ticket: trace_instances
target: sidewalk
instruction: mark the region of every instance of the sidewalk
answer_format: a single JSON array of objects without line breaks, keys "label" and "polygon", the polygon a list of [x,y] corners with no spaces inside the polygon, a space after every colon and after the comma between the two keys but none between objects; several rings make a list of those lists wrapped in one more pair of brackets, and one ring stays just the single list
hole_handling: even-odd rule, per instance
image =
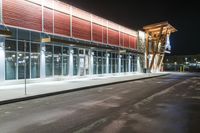
[{"label": "sidewalk", "polygon": [[14,85],[0,86],[0,105],[26,100],[43,97],[48,96],[65,93],[79,90],[86,89],[93,87],[95,87],[112,84],[125,82],[134,80],[138,80],[142,79],[151,78],[168,74],[169,73],[158,73],[144,74],[138,73],[140,74],[124,75],[111,76],[101,77],[97,77],[83,78],[70,80],[54,81],[38,83],[27,84],[27,95],[25,95],[25,89],[24,84]]}]

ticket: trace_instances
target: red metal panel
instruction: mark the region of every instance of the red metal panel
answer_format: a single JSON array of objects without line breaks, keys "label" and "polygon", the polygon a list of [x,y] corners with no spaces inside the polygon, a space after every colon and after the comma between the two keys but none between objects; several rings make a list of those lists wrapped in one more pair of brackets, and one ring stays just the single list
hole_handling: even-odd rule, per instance
[{"label": "red metal panel", "polygon": [[111,29],[108,29],[108,43],[111,44],[115,45],[119,45],[119,32]]},{"label": "red metal panel", "polygon": [[44,10],[44,31],[46,32],[53,33],[53,10],[52,10],[48,8],[44,8],[43,12]]},{"label": "red metal panel", "polygon": [[59,12],[55,11],[54,14],[55,15],[54,18],[54,31],[56,34],[60,34],[70,36],[70,16],[66,14]]},{"label": "red metal panel", "polygon": [[137,38],[134,36],[129,36],[130,40],[130,48],[132,48],[136,49],[137,47]]},{"label": "red metal panel", "polygon": [[3,17],[4,23],[10,25],[20,27],[37,30],[41,31],[42,29],[42,10],[41,6],[27,1],[21,0],[3,0]]},{"label": "red metal panel", "polygon": [[101,26],[97,24],[94,24],[93,22],[93,28],[92,26],[93,32],[93,41],[103,42],[102,41],[102,26]]},{"label": "red metal panel", "polygon": [[124,33],[124,47],[130,48],[129,47],[129,35]]},{"label": "red metal panel", "polygon": [[124,33],[120,32],[120,46],[124,46],[124,42],[123,44],[124,41],[123,34]]},{"label": "red metal panel", "polygon": [[90,22],[74,17],[72,19],[72,33],[73,37],[82,39],[91,40],[91,26]]},{"label": "red metal panel", "polygon": [[103,43],[107,43],[107,28],[105,27],[103,27]]}]

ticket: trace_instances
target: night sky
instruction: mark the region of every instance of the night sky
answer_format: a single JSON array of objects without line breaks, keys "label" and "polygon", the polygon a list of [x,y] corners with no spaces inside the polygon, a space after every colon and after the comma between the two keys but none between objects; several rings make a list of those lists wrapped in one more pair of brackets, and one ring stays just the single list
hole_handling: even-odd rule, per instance
[{"label": "night sky", "polygon": [[171,35],[172,55],[196,54],[200,54],[200,32],[199,34],[200,28],[200,14],[199,7],[197,2],[191,0],[186,2],[182,1],[178,2],[174,0],[161,0],[157,1],[151,0],[111,0],[62,0],[72,5],[87,11],[104,18],[129,28],[136,30],[141,30],[144,25],[146,25],[163,21],[167,21],[179,31]]}]

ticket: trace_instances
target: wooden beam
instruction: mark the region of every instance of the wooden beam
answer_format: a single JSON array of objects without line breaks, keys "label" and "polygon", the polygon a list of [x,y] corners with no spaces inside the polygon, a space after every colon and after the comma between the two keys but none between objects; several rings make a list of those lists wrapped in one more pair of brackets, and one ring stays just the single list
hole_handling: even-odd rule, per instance
[{"label": "wooden beam", "polygon": [[156,52],[158,52],[158,46],[161,39],[163,27],[161,27],[160,31],[157,42],[156,43],[156,48],[153,54],[153,55],[150,66],[150,70],[151,70],[154,63],[155,55],[156,57]]},{"label": "wooden beam", "polygon": [[146,68],[148,71],[149,67],[149,33],[147,31],[146,36],[146,58],[145,56],[146,60]]}]

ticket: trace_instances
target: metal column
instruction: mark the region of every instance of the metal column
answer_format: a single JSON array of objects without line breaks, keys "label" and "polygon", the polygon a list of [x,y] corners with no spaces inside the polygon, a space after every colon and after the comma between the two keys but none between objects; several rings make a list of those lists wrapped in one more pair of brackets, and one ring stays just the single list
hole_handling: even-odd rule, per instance
[{"label": "metal column", "polygon": [[45,69],[46,63],[45,54],[46,48],[45,47],[45,43],[40,43],[40,78],[45,78],[46,76],[46,70],[45,72],[46,67]]}]

